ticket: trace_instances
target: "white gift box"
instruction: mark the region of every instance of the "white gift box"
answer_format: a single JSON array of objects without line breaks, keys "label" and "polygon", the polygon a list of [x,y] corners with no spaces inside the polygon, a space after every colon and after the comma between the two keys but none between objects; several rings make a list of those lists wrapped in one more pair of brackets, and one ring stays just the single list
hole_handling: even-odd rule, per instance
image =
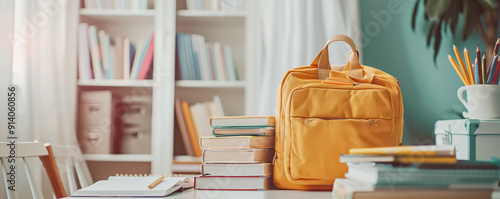
[{"label": "white gift box", "polygon": [[436,122],[434,134],[435,132],[436,145],[450,145],[452,144],[456,146],[456,158],[462,160],[491,160],[492,157],[496,157],[500,158],[500,120],[485,120],[463,119],[456,120],[441,120]]}]

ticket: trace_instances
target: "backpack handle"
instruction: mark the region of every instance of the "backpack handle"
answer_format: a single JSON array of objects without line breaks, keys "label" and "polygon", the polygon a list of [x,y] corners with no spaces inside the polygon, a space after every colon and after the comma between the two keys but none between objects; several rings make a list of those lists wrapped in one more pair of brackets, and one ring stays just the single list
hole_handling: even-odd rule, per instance
[{"label": "backpack handle", "polygon": [[318,79],[325,79],[329,77],[329,72],[330,68],[328,48],[329,44],[336,41],[342,41],[346,43],[351,47],[351,51],[349,60],[348,64],[350,67],[345,69],[350,69],[350,77],[357,79],[362,79],[364,75],[363,76],[363,71],[361,66],[359,63],[359,52],[356,48],[354,41],[349,37],[345,35],[335,35],[328,40],[323,48],[317,55],[311,64],[311,66],[318,66]]}]

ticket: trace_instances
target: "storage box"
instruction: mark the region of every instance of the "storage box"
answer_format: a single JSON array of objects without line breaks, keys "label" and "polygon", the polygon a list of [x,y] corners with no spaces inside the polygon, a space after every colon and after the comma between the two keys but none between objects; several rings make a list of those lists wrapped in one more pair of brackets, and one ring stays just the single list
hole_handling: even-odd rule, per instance
[{"label": "storage box", "polygon": [[466,160],[491,160],[491,157],[500,157],[500,120],[483,120],[462,119],[458,120],[441,120],[436,122],[435,127],[435,131],[436,145],[450,145],[452,144],[456,146],[457,154],[456,152],[457,159]]}]

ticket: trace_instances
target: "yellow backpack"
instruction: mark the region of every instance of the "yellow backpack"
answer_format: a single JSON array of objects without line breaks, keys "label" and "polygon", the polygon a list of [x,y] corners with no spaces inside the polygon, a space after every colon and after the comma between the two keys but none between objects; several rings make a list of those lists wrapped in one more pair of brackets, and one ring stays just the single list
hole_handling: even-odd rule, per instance
[{"label": "yellow backpack", "polygon": [[[366,66],[361,66],[359,62],[359,53],[350,37],[343,35],[337,35],[330,39],[316,57],[310,66],[297,67],[287,72],[281,82],[278,92],[277,102],[276,121],[274,172],[274,182],[277,187],[285,189],[320,190],[331,190],[335,179],[342,178],[347,171],[347,166],[339,161],[340,154],[346,154],[350,148],[396,146],[401,144],[403,127],[403,103],[398,81],[392,76],[380,70]],[[328,45],[335,41],[343,41],[349,44],[352,50],[350,54],[349,62],[344,66],[329,66]]]}]

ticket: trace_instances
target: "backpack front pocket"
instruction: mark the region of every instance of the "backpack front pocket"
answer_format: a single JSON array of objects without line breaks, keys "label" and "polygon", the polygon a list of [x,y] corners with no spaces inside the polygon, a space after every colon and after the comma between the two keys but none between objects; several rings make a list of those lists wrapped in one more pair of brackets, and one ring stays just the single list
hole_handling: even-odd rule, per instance
[{"label": "backpack front pocket", "polygon": [[395,140],[394,134],[392,102],[388,91],[377,86],[370,86],[358,87],[358,89],[332,88],[327,85],[307,85],[294,89],[291,93],[286,107],[285,134],[285,158],[289,176],[295,183],[306,185],[310,183],[315,184],[319,183],[330,184],[337,178],[343,178],[348,169],[345,163],[339,163],[340,154],[347,154],[350,148],[394,146]]},{"label": "backpack front pocket", "polygon": [[391,125],[392,121],[387,119],[331,119],[313,118],[291,117],[291,134],[290,139],[291,143],[290,158],[290,167],[291,177],[295,180],[306,179],[333,180],[336,178],[342,178],[347,171],[347,166],[343,163],[338,162],[341,154],[347,154],[350,148],[376,147],[379,146],[390,146],[394,143],[393,136],[391,132]]}]

